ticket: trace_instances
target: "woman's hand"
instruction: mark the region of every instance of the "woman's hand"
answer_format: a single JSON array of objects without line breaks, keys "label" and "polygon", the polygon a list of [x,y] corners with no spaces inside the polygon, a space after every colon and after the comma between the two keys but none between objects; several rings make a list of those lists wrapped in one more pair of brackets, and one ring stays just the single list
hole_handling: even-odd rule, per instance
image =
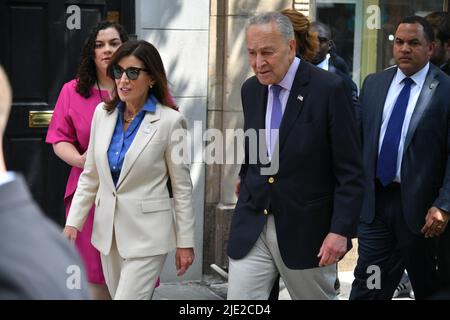
[{"label": "woman's hand", "polygon": [[176,258],[175,256],[176,262],[177,276],[180,276],[184,274],[193,262],[195,257],[193,248],[177,248],[176,251]]},{"label": "woman's hand", "polygon": [[84,153],[79,155],[79,157],[77,157],[77,162],[76,166],[82,169],[84,168],[85,163],[86,159],[87,151],[85,152]]},{"label": "woman's hand", "polygon": [[61,159],[71,166],[77,167],[83,169],[86,159],[86,151],[81,155],[73,144],[65,141],[62,141],[57,143],[53,144],[53,149],[56,155]]},{"label": "woman's hand", "polygon": [[74,245],[76,240],[78,231],[75,227],[71,226],[65,226],[64,230],[63,231],[64,236],[68,239],[71,244]]}]

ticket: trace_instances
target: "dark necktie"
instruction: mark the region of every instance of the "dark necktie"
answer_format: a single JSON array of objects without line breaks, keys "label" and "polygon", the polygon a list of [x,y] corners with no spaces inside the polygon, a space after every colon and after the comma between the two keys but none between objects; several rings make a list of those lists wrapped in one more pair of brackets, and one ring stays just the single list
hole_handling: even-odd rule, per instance
[{"label": "dark necktie", "polygon": [[270,155],[271,155],[278,136],[278,130],[280,126],[282,117],[282,108],[281,103],[279,97],[280,92],[282,89],[282,87],[278,85],[271,85],[272,97],[272,108],[270,126]]},{"label": "dark necktie", "polygon": [[384,137],[377,164],[377,170],[376,175],[384,187],[385,186],[392,182],[395,178],[397,169],[397,163],[398,151],[401,135],[404,119],[410,95],[411,85],[415,82],[410,78],[403,79],[404,85],[397,99],[390,117]]}]

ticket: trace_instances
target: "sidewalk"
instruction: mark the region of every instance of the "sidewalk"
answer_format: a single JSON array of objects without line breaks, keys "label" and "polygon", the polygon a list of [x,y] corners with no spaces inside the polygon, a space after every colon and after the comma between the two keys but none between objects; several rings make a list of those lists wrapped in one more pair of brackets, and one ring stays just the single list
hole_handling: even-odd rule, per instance
[{"label": "sidewalk", "polygon": [[[227,282],[219,277],[207,276],[204,281],[200,282],[170,283],[162,283],[155,291],[153,298],[153,300],[226,300]],[[353,272],[339,272],[339,277],[341,285],[341,292],[338,297],[339,300],[348,300],[351,288],[351,284],[353,280]],[[280,291],[279,300],[291,300],[288,292],[281,280],[280,287]],[[411,298],[407,297],[393,299],[396,300],[412,300]]]},{"label": "sidewalk", "polygon": [[155,289],[155,291],[152,300],[226,300],[227,284],[228,283],[219,277],[206,276],[204,281],[196,282],[170,283],[161,283],[159,287]]}]

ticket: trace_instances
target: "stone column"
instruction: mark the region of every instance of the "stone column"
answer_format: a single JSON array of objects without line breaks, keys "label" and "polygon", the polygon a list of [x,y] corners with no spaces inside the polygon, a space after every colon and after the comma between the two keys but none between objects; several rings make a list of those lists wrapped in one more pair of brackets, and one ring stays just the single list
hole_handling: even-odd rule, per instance
[{"label": "stone column", "polygon": [[195,228],[195,235],[196,239],[195,248],[196,259],[186,274],[181,277],[176,277],[174,254],[170,252],[161,275],[162,282],[173,282],[191,280],[201,280],[202,276],[204,215],[205,165],[202,158],[202,133],[206,127],[208,90],[207,91],[208,71],[209,34],[209,0],[183,1],[177,1],[155,0],[151,1],[136,0],[136,32],[139,39],[143,39],[153,44],[158,50],[163,61],[169,83],[170,91],[180,109],[187,121],[189,131],[195,145],[191,154],[191,177],[193,185],[193,203],[196,221]]}]

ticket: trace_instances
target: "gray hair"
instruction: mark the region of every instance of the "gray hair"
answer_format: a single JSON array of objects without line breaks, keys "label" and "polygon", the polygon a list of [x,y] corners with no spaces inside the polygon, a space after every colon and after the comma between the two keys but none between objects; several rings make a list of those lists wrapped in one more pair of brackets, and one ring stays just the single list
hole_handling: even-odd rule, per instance
[{"label": "gray hair", "polygon": [[252,26],[257,25],[261,25],[268,24],[274,22],[277,26],[278,29],[285,39],[288,41],[295,38],[294,30],[291,22],[289,18],[282,14],[278,12],[267,12],[251,17],[248,22],[246,26],[246,31]]}]

